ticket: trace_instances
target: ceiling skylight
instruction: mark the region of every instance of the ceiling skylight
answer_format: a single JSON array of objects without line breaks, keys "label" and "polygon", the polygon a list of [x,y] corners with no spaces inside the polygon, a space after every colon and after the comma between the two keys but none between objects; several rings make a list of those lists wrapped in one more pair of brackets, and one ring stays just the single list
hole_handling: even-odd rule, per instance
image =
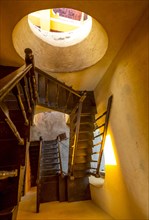
[{"label": "ceiling skylight", "polygon": [[31,29],[35,35],[44,41],[54,46],[63,47],[71,46],[76,44],[80,42],[86,38],[89,34],[91,30],[92,26],[92,18],[88,15],[83,12],[76,10],[68,8],[56,8],[54,9],[50,9],[37,11],[32,13],[28,15],[28,22]]}]

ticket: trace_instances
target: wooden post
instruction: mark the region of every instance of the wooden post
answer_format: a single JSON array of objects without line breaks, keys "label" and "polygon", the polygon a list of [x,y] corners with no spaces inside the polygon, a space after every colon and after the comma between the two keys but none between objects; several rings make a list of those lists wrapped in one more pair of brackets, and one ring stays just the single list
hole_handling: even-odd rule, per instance
[{"label": "wooden post", "polygon": [[27,84],[26,79],[27,81],[26,77],[26,75],[20,82],[20,83],[22,87],[24,92],[24,96],[25,96],[28,107],[28,112],[31,113],[32,111],[29,97],[27,89]]},{"label": "wooden post", "polygon": [[25,125],[28,126],[29,124],[29,123],[25,109],[23,102],[21,98],[21,94],[19,86],[19,84],[17,84],[16,87],[12,88],[14,89],[12,90],[16,97],[19,103],[20,108],[25,121]]},{"label": "wooden post", "polygon": [[36,102],[38,94],[37,92],[36,81],[35,73],[34,68],[34,57],[31,49],[29,48],[27,48],[24,50],[25,54],[25,59],[26,65],[32,64],[32,67],[30,71],[31,75],[30,73],[31,83],[32,88],[34,101]]},{"label": "wooden post", "polygon": [[77,120],[76,125],[75,132],[73,145],[71,146],[72,148],[71,163],[70,173],[71,179],[74,179],[74,170],[75,160],[76,156],[75,153],[77,149],[78,139],[79,135],[80,123],[81,114],[82,110],[82,106],[83,102],[86,97],[86,92],[84,92],[84,93],[81,97],[79,101],[79,103],[73,110],[71,114],[73,115],[76,111],[77,116]]},{"label": "wooden post", "polygon": [[32,106],[31,124],[33,125],[33,122],[35,107],[38,95],[37,90],[36,84],[36,80],[34,68],[34,57],[31,49],[29,48],[27,48],[24,50],[25,54],[25,59],[26,65],[28,65],[32,64],[32,68],[31,69],[27,75],[28,85],[30,93],[30,95]]}]

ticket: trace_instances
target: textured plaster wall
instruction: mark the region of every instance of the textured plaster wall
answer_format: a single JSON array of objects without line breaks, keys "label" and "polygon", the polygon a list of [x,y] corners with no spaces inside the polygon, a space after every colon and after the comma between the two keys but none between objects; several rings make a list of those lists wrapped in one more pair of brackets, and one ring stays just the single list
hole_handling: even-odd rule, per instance
[{"label": "textured plaster wall", "polygon": [[[42,136],[43,140],[52,140],[56,139],[59,134],[66,133],[66,135],[67,139],[60,142],[60,148],[62,160],[62,165],[64,173],[65,172],[67,172],[68,166],[68,156],[69,138],[69,128],[66,124],[66,119],[65,114],[59,112],[55,112],[51,111],[53,112],[41,112],[35,115],[34,120],[34,126],[31,127],[31,134],[30,132],[31,137],[31,141],[39,140],[39,137]],[[40,109],[36,110],[39,111],[39,110]],[[44,108],[43,111],[45,110]]]},{"label": "textured plaster wall", "polygon": [[106,165],[106,173],[105,182],[103,186],[99,188],[95,186],[91,185],[91,193],[93,201],[101,207],[114,218],[119,220],[122,219],[148,219],[149,215],[148,211],[149,205],[149,180],[148,175],[149,171],[148,160],[148,125],[149,121],[148,114],[148,96],[149,92],[148,79],[148,75],[149,71],[148,66],[149,59],[148,54],[148,16],[146,12],[136,26],[131,32],[117,56],[105,75],[99,83],[95,90],[97,109],[100,114],[106,107],[108,97],[113,93],[113,101],[108,132],[110,134],[116,159],[117,165]]}]

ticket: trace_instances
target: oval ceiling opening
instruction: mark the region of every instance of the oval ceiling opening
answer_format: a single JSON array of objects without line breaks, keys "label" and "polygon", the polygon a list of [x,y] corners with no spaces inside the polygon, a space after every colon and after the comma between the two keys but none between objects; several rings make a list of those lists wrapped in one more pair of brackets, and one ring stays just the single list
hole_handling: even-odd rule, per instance
[{"label": "oval ceiling opening", "polygon": [[64,47],[71,46],[76,44],[80,42],[86,38],[90,32],[92,27],[92,19],[90,16],[83,12],[74,9],[68,8],[55,8],[53,9],[49,9],[37,11],[32,13],[28,15],[28,22],[31,29],[35,35],[47,43],[53,45],[53,46]]},{"label": "oval ceiling opening", "polygon": [[73,9],[65,8],[57,8],[53,9],[48,9],[35,12],[27,15],[20,20],[16,25],[14,29],[12,34],[13,44],[15,49],[20,56],[24,59],[24,48],[31,48],[33,52],[35,59],[35,63],[37,67],[48,73],[68,73],[77,72],[85,69],[92,66],[102,59],[106,52],[108,47],[108,37],[106,32],[102,25],[95,19],[89,15],[83,12],[78,11]]}]

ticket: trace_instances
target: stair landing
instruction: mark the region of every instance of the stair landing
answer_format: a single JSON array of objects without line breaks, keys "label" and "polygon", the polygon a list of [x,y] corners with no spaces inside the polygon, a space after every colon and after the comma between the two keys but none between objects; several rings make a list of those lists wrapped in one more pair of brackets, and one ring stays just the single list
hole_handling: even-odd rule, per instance
[{"label": "stair landing", "polygon": [[22,199],[19,205],[18,214],[17,220],[32,220],[30,219],[39,220],[47,219],[50,220],[58,220],[63,219],[68,220],[72,219],[83,220],[92,220],[90,219],[99,220],[110,220],[114,219],[112,218],[101,209],[98,207],[90,200],[75,202],[69,203],[71,202],[58,202],[42,203],[40,206],[40,213],[35,213],[36,207],[36,187],[35,187],[29,192],[28,192],[26,196],[22,197]]}]

